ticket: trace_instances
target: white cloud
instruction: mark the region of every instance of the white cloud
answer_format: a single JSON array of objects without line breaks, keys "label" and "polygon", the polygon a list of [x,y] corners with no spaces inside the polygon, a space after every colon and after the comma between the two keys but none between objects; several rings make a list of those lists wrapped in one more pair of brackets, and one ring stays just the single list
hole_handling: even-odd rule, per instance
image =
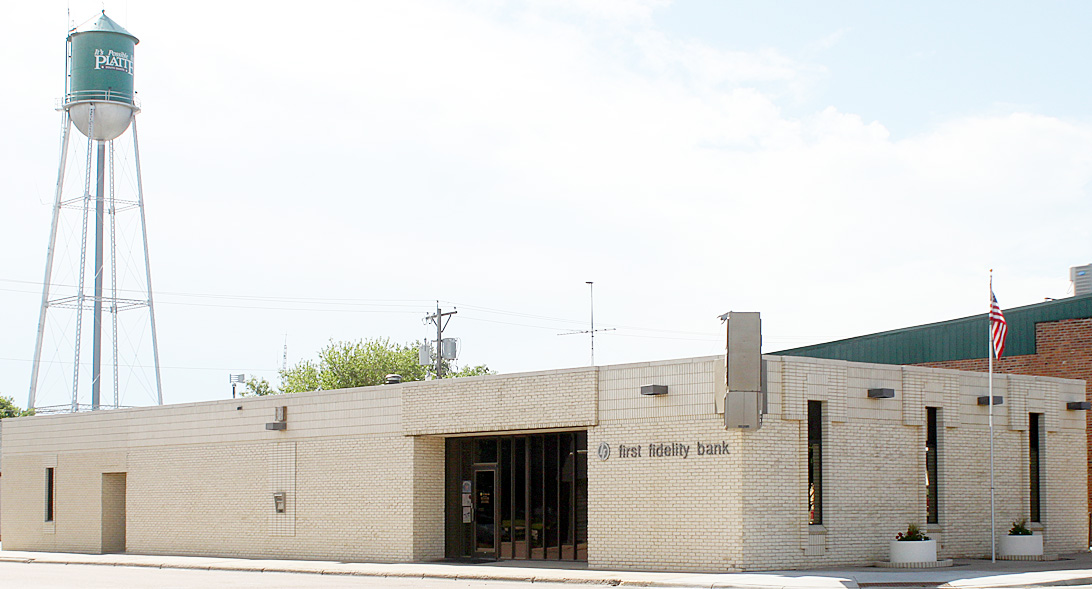
[{"label": "white cloud", "polygon": [[824,51],[832,48],[838,44],[842,39],[852,31],[852,27],[842,27],[819,40],[814,47],[814,51]]}]

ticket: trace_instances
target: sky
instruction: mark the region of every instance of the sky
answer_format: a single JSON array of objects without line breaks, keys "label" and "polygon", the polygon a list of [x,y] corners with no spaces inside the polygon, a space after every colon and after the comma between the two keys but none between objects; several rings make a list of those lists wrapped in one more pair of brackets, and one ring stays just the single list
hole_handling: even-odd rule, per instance
[{"label": "sky", "polygon": [[[765,352],[987,312],[990,274],[1002,309],[1073,295],[1068,268],[1092,262],[1092,77],[1087,75],[1092,5],[1086,2],[963,2],[527,0],[356,2],[100,2],[47,0],[6,6],[7,31],[0,39],[6,70],[0,108],[11,115],[0,148],[0,393],[26,406],[60,154],[66,32],[102,10],[140,39],[134,54],[139,146],[164,403],[181,403],[230,397],[229,373],[277,380],[277,368],[310,359],[330,341],[384,338],[403,343],[436,337],[427,313],[456,310],[443,336],[460,340],[459,366],[485,364],[502,374],[573,367],[592,361],[587,333],[594,303],[596,364],[614,364],[723,353],[725,311],[760,311]],[[74,311],[51,308],[36,405],[61,405],[71,400]],[[120,405],[154,404],[146,312],[122,311]],[[64,210],[52,282],[55,293],[77,284],[80,213]],[[144,269],[137,216],[118,210],[121,275],[138,285]],[[74,130],[65,178],[65,198],[82,195],[87,141]],[[115,140],[119,191],[133,190],[132,139]],[[80,403],[89,402],[87,336],[81,362]]]}]

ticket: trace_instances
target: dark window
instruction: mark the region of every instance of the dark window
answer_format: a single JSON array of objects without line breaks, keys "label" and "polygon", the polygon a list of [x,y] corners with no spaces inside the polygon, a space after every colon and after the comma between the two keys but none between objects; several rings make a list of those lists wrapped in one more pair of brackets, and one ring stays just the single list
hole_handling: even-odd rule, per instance
[{"label": "dark window", "polygon": [[938,493],[939,480],[938,475],[938,409],[934,407],[927,407],[926,458],[926,492],[927,524],[939,524]]},{"label": "dark window", "polygon": [[809,524],[822,524],[823,520],[822,515],[822,404],[818,401],[808,401],[808,484],[808,494]]},{"label": "dark window", "polygon": [[502,438],[500,442],[499,470],[500,476],[500,489],[498,494],[500,514],[500,537],[501,558],[512,558],[513,508],[514,501],[513,484],[511,473],[513,438]]},{"label": "dark window", "polygon": [[545,558],[551,560],[560,558],[559,543],[559,510],[558,503],[559,499],[558,486],[560,481],[558,457],[559,437],[555,436],[549,436],[544,439],[544,499],[543,510],[544,518]]},{"label": "dark window", "polygon": [[577,432],[575,437],[576,445],[576,474],[574,503],[575,537],[576,542],[575,547],[575,560],[587,561],[588,523],[587,519],[588,503],[587,431]]},{"label": "dark window", "polygon": [[1041,505],[1040,501],[1041,481],[1040,459],[1041,441],[1041,425],[1042,414],[1036,413],[1029,413],[1029,477],[1030,487],[1029,491],[1030,503],[1030,521],[1035,522],[1041,522]]},{"label": "dark window", "polygon": [[498,440],[494,438],[487,439],[480,439],[478,443],[478,457],[476,461],[478,463],[494,463],[498,462]]},{"label": "dark window", "polygon": [[528,465],[529,477],[529,501],[528,505],[530,544],[530,559],[545,559],[544,511],[545,463],[543,458],[544,436],[530,436],[529,441]]},{"label": "dark window", "polygon": [[46,471],[45,516],[45,521],[50,522],[54,520],[55,488],[55,468],[47,468]]},{"label": "dark window", "polygon": [[512,482],[513,493],[512,498],[514,519],[513,524],[514,558],[521,559],[530,559],[528,540],[528,522],[526,502],[528,482],[527,484],[528,472],[526,458],[528,442],[526,437],[516,437],[513,442],[514,451],[513,455]]}]

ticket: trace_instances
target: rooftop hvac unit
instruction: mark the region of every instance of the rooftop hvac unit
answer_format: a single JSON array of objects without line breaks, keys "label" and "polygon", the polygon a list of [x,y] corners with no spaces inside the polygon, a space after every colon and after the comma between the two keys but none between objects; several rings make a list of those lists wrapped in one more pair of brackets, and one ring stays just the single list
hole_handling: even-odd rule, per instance
[{"label": "rooftop hvac unit", "polygon": [[1088,294],[1092,294],[1092,264],[1088,264],[1083,266],[1072,267],[1070,270],[1071,277],[1074,287],[1074,296],[1078,296]]}]

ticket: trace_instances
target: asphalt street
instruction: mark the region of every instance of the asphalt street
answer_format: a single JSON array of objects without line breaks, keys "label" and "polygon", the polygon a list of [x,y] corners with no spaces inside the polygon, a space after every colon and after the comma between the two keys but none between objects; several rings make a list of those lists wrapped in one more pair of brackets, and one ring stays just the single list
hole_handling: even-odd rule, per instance
[{"label": "asphalt street", "polygon": [[[8,562],[0,562],[0,586],[4,589],[70,589],[74,588],[89,589],[186,589],[191,588],[270,589],[289,588],[298,589],[321,588],[387,589],[414,588],[445,589],[481,588],[492,589],[530,589],[531,584],[523,582],[474,581],[439,579],[404,578],[264,572],[174,569],[166,568]],[[565,585],[534,583],[534,588],[559,589]]]}]

